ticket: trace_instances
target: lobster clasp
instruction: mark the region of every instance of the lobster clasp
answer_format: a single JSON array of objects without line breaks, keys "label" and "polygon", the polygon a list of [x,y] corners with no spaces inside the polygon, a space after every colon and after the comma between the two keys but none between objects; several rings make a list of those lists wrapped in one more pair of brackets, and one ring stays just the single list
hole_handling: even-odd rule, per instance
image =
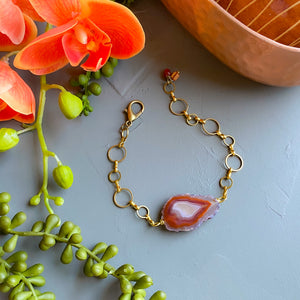
[{"label": "lobster clasp", "polygon": [[[130,102],[128,106],[128,107],[123,111],[127,113],[127,117],[129,122],[133,122],[135,120],[140,117],[144,110],[144,106],[143,102],[142,102],[138,100],[134,100]],[[136,112],[133,111],[133,107],[136,103],[139,107],[140,105],[140,110]]]}]

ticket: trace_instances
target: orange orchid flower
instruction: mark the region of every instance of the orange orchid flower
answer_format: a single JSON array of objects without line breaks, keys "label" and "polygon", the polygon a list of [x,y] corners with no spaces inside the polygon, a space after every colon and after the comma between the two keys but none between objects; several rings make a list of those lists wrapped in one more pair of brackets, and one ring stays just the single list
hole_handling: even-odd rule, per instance
[{"label": "orange orchid flower", "polygon": [[[37,34],[37,30],[36,26],[31,17],[23,13],[21,9],[18,5],[14,4],[12,0],[0,0],[0,7],[2,7],[0,14],[0,51],[13,51],[22,49],[26,45],[35,38]],[[26,0],[23,0],[23,4],[25,5]],[[30,4],[26,7],[32,7]]]},{"label": "orange orchid flower", "polygon": [[35,118],[35,99],[32,91],[30,88],[16,72],[10,68],[8,64],[0,60],[0,121],[14,119],[21,122],[28,123],[32,123]]},{"label": "orange orchid flower", "polygon": [[87,71],[95,71],[99,69],[103,66],[110,56],[115,58],[124,59],[132,57],[143,49],[145,40],[144,32],[140,23],[131,11],[124,6],[115,2],[108,0],[49,0],[45,1],[35,0],[30,0],[33,7],[40,16],[47,22],[56,27],[39,36],[21,51],[16,56],[14,63],[17,68],[28,70],[37,75],[47,74],[55,71],[63,67],[69,63],[73,66],[78,66],[84,58],[85,60],[80,66]]}]

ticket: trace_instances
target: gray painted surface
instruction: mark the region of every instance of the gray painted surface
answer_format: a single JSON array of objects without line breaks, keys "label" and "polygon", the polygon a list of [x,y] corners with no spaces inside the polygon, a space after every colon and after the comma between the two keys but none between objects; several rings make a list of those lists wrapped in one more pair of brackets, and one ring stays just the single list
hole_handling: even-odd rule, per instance
[{"label": "gray painted surface", "polygon": [[[65,120],[58,108],[56,91],[49,93],[44,122],[45,133],[49,149],[55,151],[62,161],[73,168],[75,179],[73,187],[65,192],[50,182],[50,193],[64,197],[65,205],[55,209],[63,220],[71,220],[81,226],[85,245],[92,247],[95,242],[102,241],[119,246],[119,253],[111,262],[115,267],[128,262],[152,276],[155,285],[148,291],[165,290],[171,300],[299,300],[300,254],[300,203],[299,199],[300,171],[300,88],[279,88],[264,86],[245,79],[220,63],[177,23],[159,1],[140,0],[134,8],[145,29],[147,40],[145,50],[135,58],[120,62],[113,77],[108,80],[102,79],[103,94],[91,100],[95,110],[89,117],[71,121]],[[121,185],[132,189],[137,203],[149,206],[153,216],[157,216],[164,202],[174,194],[186,193],[219,195],[218,179],[224,174],[223,164],[226,149],[217,138],[205,136],[200,129],[187,126],[182,118],[174,116],[168,110],[168,97],[162,90],[161,71],[167,67],[181,70],[181,77],[177,83],[176,96],[187,99],[192,111],[205,118],[212,117],[218,120],[224,133],[232,135],[236,138],[236,151],[243,156],[245,163],[244,169],[233,176],[234,184],[218,214],[199,229],[189,233],[173,233],[150,227],[137,217],[131,209],[119,209],[112,204],[113,186],[106,180],[112,164],[106,158],[107,149],[118,142],[120,125],[124,122],[123,110],[131,99],[141,99],[145,105],[143,117],[131,132],[127,142],[128,157],[120,166],[122,177]],[[12,193],[11,212],[23,209],[27,213],[29,221],[46,217],[46,211],[42,205],[35,208],[27,206],[28,199],[39,190],[42,169],[38,142],[34,133],[23,136],[18,147],[0,155],[0,190]],[[31,252],[30,264],[41,262],[45,264],[46,290],[54,291],[59,299],[117,299],[120,293],[117,281],[112,278],[101,281],[84,277],[81,273],[82,265],[76,261],[67,266],[60,264],[59,257],[62,250],[60,245],[46,253],[38,251],[38,239],[21,240],[19,246]],[[68,69],[48,77],[50,82],[65,83],[69,77]],[[28,80],[38,88],[38,81],[28,74]],[[49,168],[56,166],[52,160]],[[15,124],[7,121],[4,126]]]}]

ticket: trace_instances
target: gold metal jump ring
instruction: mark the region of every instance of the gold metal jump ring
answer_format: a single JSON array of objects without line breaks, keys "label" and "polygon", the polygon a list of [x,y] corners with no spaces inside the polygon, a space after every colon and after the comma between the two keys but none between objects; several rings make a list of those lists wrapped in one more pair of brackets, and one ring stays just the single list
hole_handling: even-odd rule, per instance
[{"label": "gold metal jump ring", "polygon": [[[114,195],[113,196],[113,200],[115,205],[120,208],[126,208],[130,206],[133,199],[133,194],[130,189],[125,188],[121,188],[120,191],[115,191]],[[127,192],[130,196],[130,199],[127,204],[123,205],[120,205],[117,201],[117,195],[122,192],[123,191]]]}]

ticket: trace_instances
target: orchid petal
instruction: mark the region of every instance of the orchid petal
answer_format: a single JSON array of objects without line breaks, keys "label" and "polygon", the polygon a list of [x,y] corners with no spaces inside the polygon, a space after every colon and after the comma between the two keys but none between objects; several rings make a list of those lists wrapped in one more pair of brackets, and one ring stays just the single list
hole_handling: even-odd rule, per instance
[{"label": "orchid petal", "polygon": [[12,0],[14,4],[15,4],[20,8],[23,13],[27,15],[31,18],[36,21],[40,21],[40,22],[44,21],[38,14],[32,6],[29,0]]},{"label": "orchid petal", "polygon": [[5,121],[13,119],[18,115],[18,112],[15,111],[8,106],[4,101],[0,99],[0,121]]},{"label": "orchid petal", "polygon": [[0,7],[2,7],[1,11],[0,26],[0,32],[8,36],[12,43],[17,44],[21,43],[24,37],[25,31],[25,24],[23,14],[19,7],[15,5],[10,1],[12,0],[6,1],[8,0],[0,0]]},{"label": "orchid petal", "polygon": [[25,15],[24,14],[25,26],[25,33],[24,38],[20,44],[16,45],[13,43],[11,41],[6,35],[0,33],[0,51],[13,51],[20,50],[30,42],[37,36],[37,29],[35,24],[31,18]]},{"label": "orchid petal", "polygon": [[[0,62],[0,85],[5,84],[5,77],[8,84],[12,86],[6,90],[1,89],[0,96],[1,101],[0,104],[1,109],[0,120],[7,120],[13,118],[20,121],[25,120],[28,122],[33,122],[35,115],[35,99],[32,91],[30,88],[17,73],[9,67],[9,65],[3,62]],[[7,108],[3,103],[4,101],[7,106]],[[12,111],[16,112],[14,115]]]},{"label": "orchid petal", "polygon": [[72,66],[78,66],[79,64],[88,53],[87,48],[86,50],[86,45],[81,44],[72,33],[68,33],[66,34],[65,34],[62,40],[62,42],[65,54],[67,58]]},{"label": "orchid petal", "polygon": [[68,62],[67,58],[66,58],[62,43],[62,39],[63,35],[75,26],[79,21],[73,20],[68,23],[53,29],[41,35],[32,42],[17,54],[15,58],[14,63],[15,67],[21,69],[30,70],[32,73],[41,75],[50,73],[55,71],[65,66]]},{"label": "orchid petal", "polygon": [[11,89],[14,85],[16,80],[14,75],[11,71],[11,69],[8,64],[2,61],[0,61],[0,94],[4,93]]},{"label": "orchid petal", "polygon": [[62,25],[70,21],[80,15],[81,11],[81,6],[79,0],[49,0],[45,1],[35,0],[29,0],[31,4],[37,12],[44,20],[53,25],[58,26]]},{"label": "orchid petal", "polygon": [[131,57],[139,52],[143,49],[145,41],[145,36],[141,25],[133,13],[126,7],[118,3],[108,0],[87,0],[87,3],[90,9],[89,19],[93,22],[110,37],[112,43],[111,56],[116,58],[125,59]]}]

